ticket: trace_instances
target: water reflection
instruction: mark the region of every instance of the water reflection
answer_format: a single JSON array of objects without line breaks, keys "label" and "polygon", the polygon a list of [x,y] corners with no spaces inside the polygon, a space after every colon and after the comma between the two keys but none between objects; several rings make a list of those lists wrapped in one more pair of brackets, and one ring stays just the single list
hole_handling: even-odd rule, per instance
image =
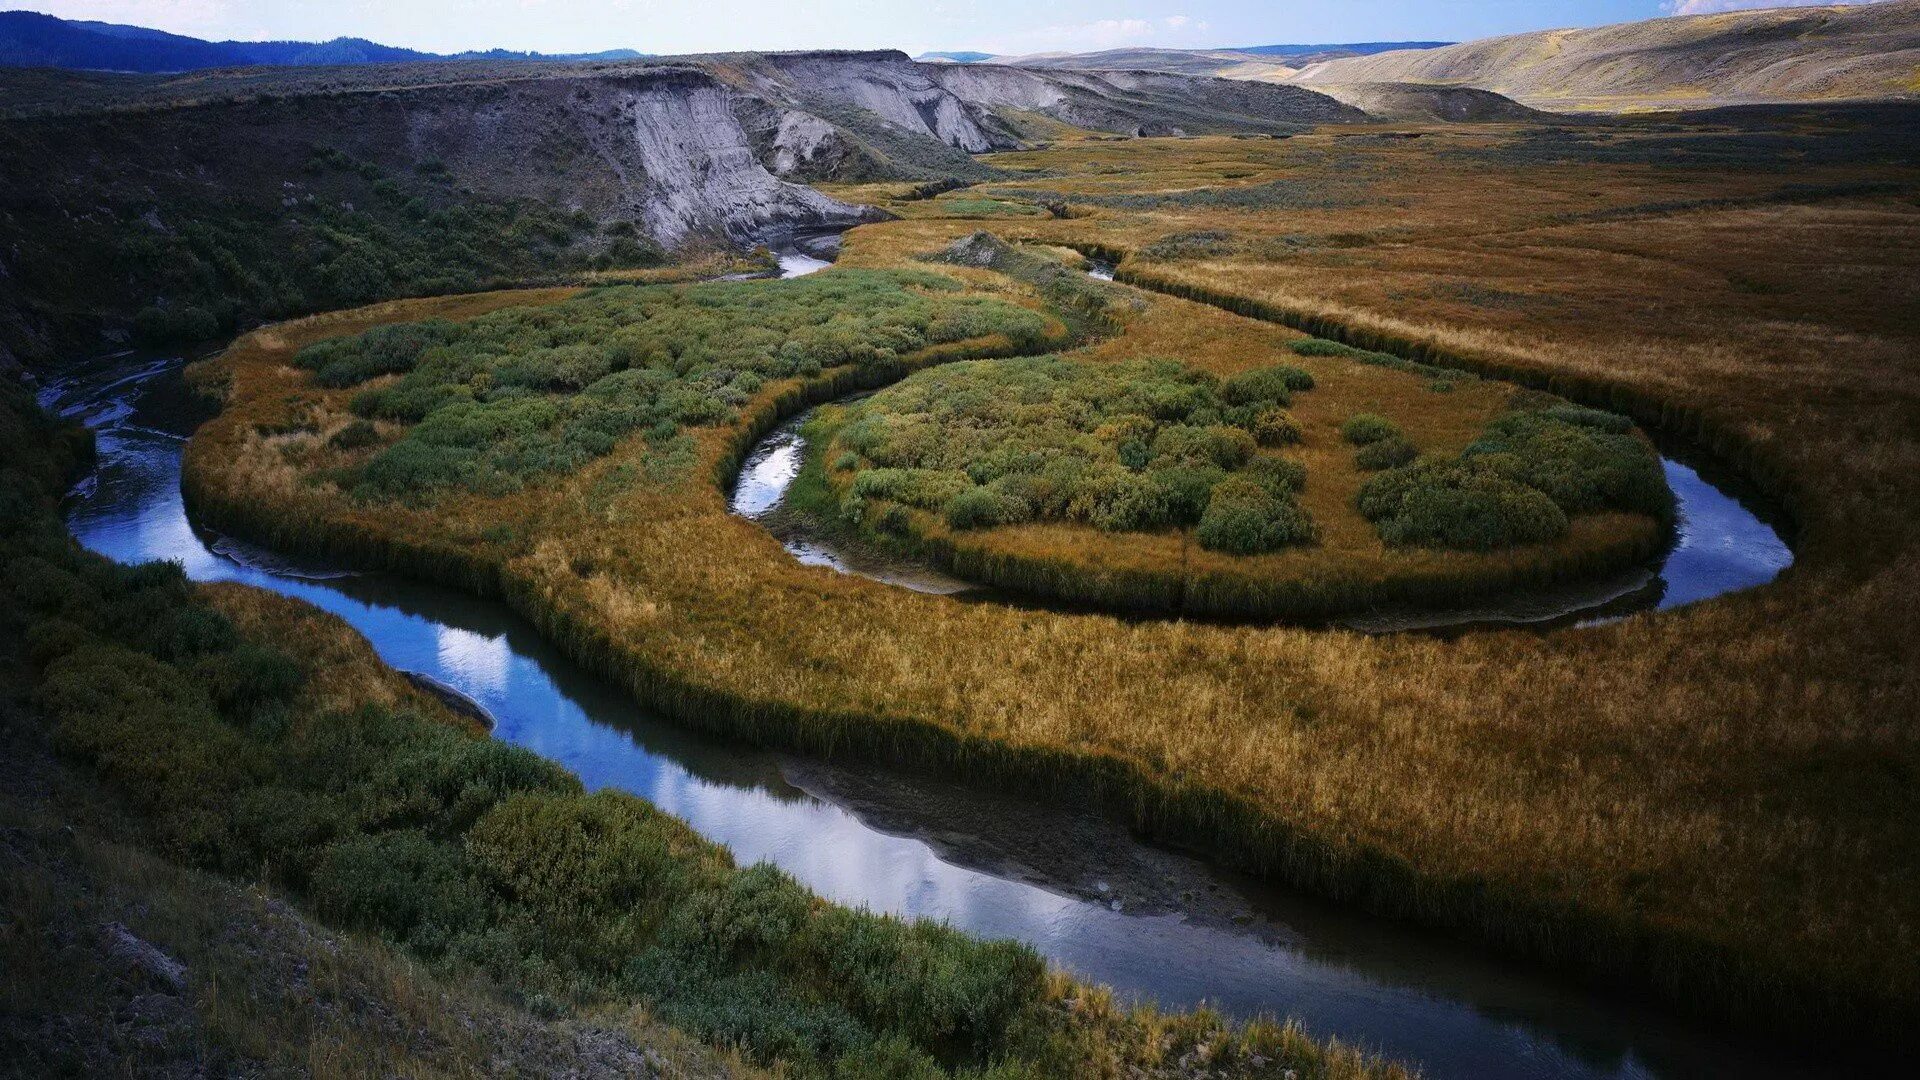
[{"label": "water reflection", "polygon": [[1066,970],[1175,1007],[1208,1001],[1238,1015],[1266,1012],[1298,1016],[1314,1030],[1416,1061],[1432,1076],[1591,1077],[1710,1074],[1789,1075],[1794,1071],[1663,1017],[1492,961],[1454,943],[1303,900],[1138,841],[1111,820],[1081,805],[829,762],[796,759],[710,739],[659,720],[561,657],[523,621],[495,603],[381,574],[350,574],[285,561],[196,532],[185,515],[178,486],[183,427],[138,392],[141,385],[163,385],[169,367],[155,367],[142,379],[120,380],[127,359],[51,389],[49,404],[99,421],[100,469],[71,499],[69,523],[81,543],[121,561],[174,558],[196,579],[240,581],[311,602],[355,625],[396,668],[423,672],[472,697],[497,719],[496,735],[568,766],[590,787],[632,791],[733,850],[741,861],[771,860],[823,897],[888,912],[941,919],[975,934],[1026,940]]}]

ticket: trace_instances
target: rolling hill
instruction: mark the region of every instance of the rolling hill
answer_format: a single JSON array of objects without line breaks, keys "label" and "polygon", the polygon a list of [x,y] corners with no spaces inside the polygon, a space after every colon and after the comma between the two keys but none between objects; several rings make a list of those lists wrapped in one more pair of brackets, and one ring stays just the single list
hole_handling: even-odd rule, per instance
[{"label": "rolling hill", "polygon": [[1327,60],[1304,66],[1286,81],[1327,90],[1372,83],[1421,83],[1491,90],[1538,109],[1612,111],[1711,107],[1727,105],[1920,97],[1920,0],[1896,0],[1891,3],[1770,9],[1660,19],[1589,29],[1544,31],[1482,40],[1436,49]]}]

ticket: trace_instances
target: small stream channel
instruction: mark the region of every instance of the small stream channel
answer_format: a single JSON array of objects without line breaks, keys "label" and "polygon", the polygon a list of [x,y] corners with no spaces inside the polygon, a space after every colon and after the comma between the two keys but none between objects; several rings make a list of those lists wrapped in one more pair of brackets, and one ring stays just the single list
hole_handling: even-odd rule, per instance
[{"label": "small stream channel", "polygon": [[[192,427],[176,358],[127,354],[77,366],[41,395],[44,406],[94,427],[100,466],[68,498],[68,522],[81,544],[122,562],[175,559],[195,581],[239,581],[309,602],[353,624],[391,666],[428,677],[471,699],[493,717],[495,735],[564,764],[592,788],[625,789],[682,818],[745,863],[770,860],[824,898],[901,915],[939,919],[975,935],[1022,939],[1065,970],[1174,1009],[1207,1002],[1233,1015],[1295,1015],[1312,1030],[1413,1062],[1435,1077],[1805,1076],[1812,1071],[1626,1001],[1591,992],[1418,929],[1352,914],[1139,840],[1099,811],[1073,801],[967,788],[935,778],[769,752],[698,735],[645,712],[623,693],[570,662],[503,604],[399,577],[286,559],[194,526],[180,499],[181,454]],[[735,506],[764,490],[742,482]]]}]

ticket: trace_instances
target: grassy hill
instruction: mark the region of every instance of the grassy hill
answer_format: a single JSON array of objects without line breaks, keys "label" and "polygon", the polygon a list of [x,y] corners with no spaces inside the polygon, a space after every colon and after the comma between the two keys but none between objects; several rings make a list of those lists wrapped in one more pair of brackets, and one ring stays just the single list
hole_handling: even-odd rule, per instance
[{"label": "grassy hill", "polygon": [[1432,50],[1393,52],[1310,64],[1287,79],[1319,89],[1370,83],[1430,83],[1492,90],[1538,109],[1613,111],[1712,107],[1721,105],[1902,98],[1920,96],[1920,0],[1897,0],[1892,3],[1771,9],[1651,20],[1590,29],[1545,31],[1486,39]]}]

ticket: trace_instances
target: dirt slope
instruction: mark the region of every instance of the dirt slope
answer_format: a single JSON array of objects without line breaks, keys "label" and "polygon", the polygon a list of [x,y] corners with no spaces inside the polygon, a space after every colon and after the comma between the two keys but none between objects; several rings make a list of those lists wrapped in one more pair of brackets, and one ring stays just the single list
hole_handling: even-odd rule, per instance
[{"label": "dirt slope", "polygon": [[1310,64],[1288,78],[1295,84],[1319,88],[1364,83],[1429,83],[1490,89],[1537,109],[1616,111],[1711,107],[1721,105],[1920,97],[1920,0],[1897,0],[1891,3],[1771,9],[1652,20],[1584,30],[1555,30],[1487,39],[1431,50],[1393,52]]}]

